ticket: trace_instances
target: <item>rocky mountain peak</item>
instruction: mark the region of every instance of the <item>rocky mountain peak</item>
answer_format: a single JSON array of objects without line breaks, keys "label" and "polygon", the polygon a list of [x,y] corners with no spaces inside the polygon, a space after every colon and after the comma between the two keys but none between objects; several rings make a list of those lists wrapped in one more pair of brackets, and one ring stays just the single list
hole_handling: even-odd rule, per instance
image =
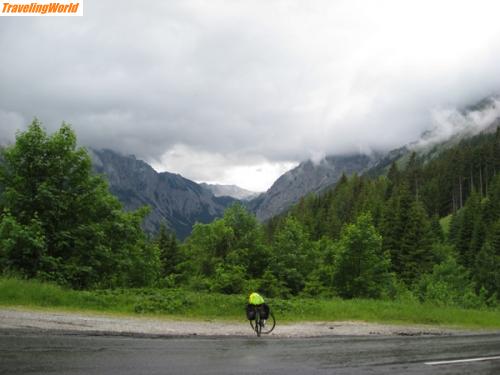
[{"label": "rocky mountain peak", "polygon": [[341,178],[342,174],[350,175],[354,173],[361,173],[371,167],[374,161],[372,157],[362,154],[354,154],[350,155],[328,156],[316,163],[310,160],[301,163],[295,168],[285,173],[273,184],[269,190],[249,203],[249,207],[255,211],[258,219],[263,221],[283,212],[305,195],[309,193],[317,193],[334,184]]},{"label": "rocky mountain peak", "polygon": [[178,237],[183,238],[189,235],[195,222],[207,223],[218,217],[222,216],[225,208],[235,200],[227,197],[223,198],[215,197],[211,192],[196,183],[177,174],[166,172],[158,173],[147,163],[132,156],[125,156],[110,150],[90,150],[94,169],[98,173],[103,174],[109,182],[110,191],[120,199],[126,209],[132,210],[145,205],[151,206],[152,211],[145,221],[144,228],[150,232],[156,232],[163,221],[177,233]]}]

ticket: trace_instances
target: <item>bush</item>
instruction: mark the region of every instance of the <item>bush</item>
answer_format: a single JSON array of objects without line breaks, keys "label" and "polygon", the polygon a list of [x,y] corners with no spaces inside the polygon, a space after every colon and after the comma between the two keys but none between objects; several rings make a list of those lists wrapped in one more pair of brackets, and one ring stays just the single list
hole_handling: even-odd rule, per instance
[{"label": "bush", "polygon": [[206,292],[210,290],[211,286],[210,280],[208,278],[201,276],[193,276],[188,280],[187,287],[190,290],[197,292]]},{"label": "bush", "polygon": [[225,265],[221,264],[216,267],[215,275],[213,281],[211,285],[211,291],[223,293],[228,294],[235,294],[242,293],[244,289],[245,281],[245,271],[244,267],[240,266],[232,265]]},{"label": "bush", "polygon": [[193,303],[187,296],[185,293],[179,290],[171,290],[163,292],[158,290],[145,295],[134,307],[134,311],[137,313],[161,313],[176,314],[185,312]]},{"label": "bush", "polygon": [[445,262],[434,266],[432,273],[422,276],[417,287],[417,291],[420,301],[434,304],[438,306],[451,306],[467,308],[478,308],[485,307],[484,297],[475,293],[475,285],[470,279],[469,273],[463,266],[459,265],[453,257],[449,257]]}]

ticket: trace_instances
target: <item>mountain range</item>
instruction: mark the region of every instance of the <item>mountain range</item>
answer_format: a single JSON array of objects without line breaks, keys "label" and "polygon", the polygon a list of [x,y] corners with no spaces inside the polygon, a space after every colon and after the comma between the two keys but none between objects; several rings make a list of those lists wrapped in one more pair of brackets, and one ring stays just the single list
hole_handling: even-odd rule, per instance
[{"label": "mountain range", "polygon": [[222,215],[226,207],[236,200],[230,197],[217,197],[208,189],[203,187],[196,183],[177,174],[165,172],[158,173],[147,163],[132,156],[125,156],[111,150],[97,150],[91,149],[90,152],[95,172],[104,175],[108,181],[110,190],[123,204],[126,209],[132,210],[145,205],[151,206],[151,212],[145,220],[144,227],[148,232],[156,232],[163,222],[176,233],[179,238],[185,238],[191,231],[192,227],[196,222],[207,223]]},{"label": "mountain range", "polygon": [[90,149],[94,171],[105,176],[108,182],[110,190],[122,203],[128,211],[147,205],[151,207],[151,212],[145,220],[144,227],[148,232],[155,233],[163,222],[175,232],[179,238],[184,239],[191,231],[192,227],[196,222],[207,223],[222,215],[225,209],[234,202],[240,201],[250,210],[256,214],[259,220],[264,221],[284,211],[306,194],[311,193],[318,193],[334,184],[344,174],[361,173],[374,164],[374,158],[364,155],[330,156],[316,164],[311,161],[304,162],[280,177],[267,192],[259,194],[231,185],[221,185],[199,184],[180,175],[167,172],[157,172],[148,164],[132,155],[124,155],[108,149],[100,150]]},{"label": "mountain range", "polygon": [[375,176],[384,174],[393,162],[404,164],[412,152],[416,152],[420,157],[430,159],[436,156],[443,150],[457,144],[460,140],[483,131],[491,132],[500,124],[500,100],[496,97],[490,97],[461,111],[449,111],[434,128],[427,131],[416,141],[385,153],[338,155],[330,155],[318,162],[307,160],[280,176],[267,191],[257,196],[253,193],[233,185],[221,185],[199,184],[176,174],[165,172],[159,173],[146,163],[131,156],[125,156],[110,150],[91,150],[95,172],[105,175],[108,179],[111,192],[119,198],[127,209],[134,209],[144,205],[151,205],[152,211],[145,221],[145,229],[154,233],[159,227],[161,222],[165,222],[181,239],[187,236],[196,222],[207,223],[222,215],[227,206],[239,200],[262,221],[284,212],[303,196],[310,193],[319,193],[333,186],[343,174],[350,175],[355,173]]}]

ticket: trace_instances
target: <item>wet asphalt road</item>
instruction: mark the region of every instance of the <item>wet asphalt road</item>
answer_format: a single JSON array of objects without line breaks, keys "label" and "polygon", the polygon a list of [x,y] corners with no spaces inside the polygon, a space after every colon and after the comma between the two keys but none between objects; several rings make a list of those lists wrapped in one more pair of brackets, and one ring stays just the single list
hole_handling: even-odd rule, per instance
[{"label": "wet asphalt road", "polygon": [[218,337],[209,338],[187,337],[182,338],[162,337],[112,336],[85,334],[11,330],[0,330],[0,374],[118,374],[122,375],[141,374],[346,374],[500,374],[500,359],[466,363],[430,366],[424,362],[492,356],[500,356],[500,334],[467,335],[459,336],[419,336],[415,337],[397,336],[328,337],[305,339],[280,339],[269,337]]}]

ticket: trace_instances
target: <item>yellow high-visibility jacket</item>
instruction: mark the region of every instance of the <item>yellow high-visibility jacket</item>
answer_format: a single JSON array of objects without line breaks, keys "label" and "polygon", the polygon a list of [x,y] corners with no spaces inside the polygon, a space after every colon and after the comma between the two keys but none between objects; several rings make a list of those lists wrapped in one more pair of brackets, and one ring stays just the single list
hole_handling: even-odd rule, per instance
[{"label": "yellow high-visibility jacket", "polygon": [[251,293],[249,297],[248,303],[252,305],[259,305],[264,304],[264,300],[262,296],[257,293],[253,292],[255,293]]}]

